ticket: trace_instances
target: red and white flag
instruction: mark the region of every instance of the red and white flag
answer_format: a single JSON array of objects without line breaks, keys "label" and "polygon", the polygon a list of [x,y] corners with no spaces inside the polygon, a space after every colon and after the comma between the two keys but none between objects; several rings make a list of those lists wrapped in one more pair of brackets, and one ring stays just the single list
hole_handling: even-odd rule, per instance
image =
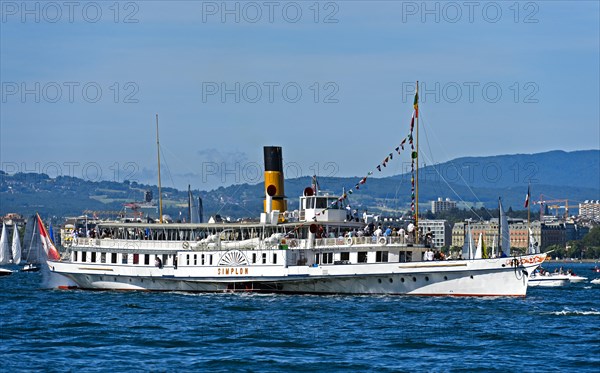
[{"label": "red and white flag", "polygon": [[42,246],[48,258],[53,261],[60,261],[60,255],[58,251],[54,245],[39,215],[37,215],[37,220]]}]

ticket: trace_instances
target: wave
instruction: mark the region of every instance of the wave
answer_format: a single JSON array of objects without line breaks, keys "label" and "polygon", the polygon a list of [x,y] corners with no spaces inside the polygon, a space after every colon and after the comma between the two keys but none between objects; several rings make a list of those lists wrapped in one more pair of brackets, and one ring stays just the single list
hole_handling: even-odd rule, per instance
[{"label": "wave", "polygon": [[600,311],[598,311],[593,309],[589,311],[571,310],[564,310],[560,311],[550,312],[550,314],[558,316],[578,316],[583,315],[587,316],[592,315],[600,315]]}]

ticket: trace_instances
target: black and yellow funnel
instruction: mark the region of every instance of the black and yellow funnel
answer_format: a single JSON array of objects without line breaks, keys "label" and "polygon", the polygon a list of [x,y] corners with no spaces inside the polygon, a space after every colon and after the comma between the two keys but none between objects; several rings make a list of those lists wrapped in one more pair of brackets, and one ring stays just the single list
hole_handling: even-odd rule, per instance
[{"label": "black and yellow funnel", "polygon": [[271,210],[280,210],[280,220],[283,220],[283,214],[287,209],[287,203],[284,192],[284,181],[282,155],[282,148],[275,146],[264,146],[264,159],[265,171],[264,175],[265,183],[265,195],[269,194],[272,198],[272,207],[269,209],[267,205],[267,199],[264,200],[264,211],[267,212]]}]

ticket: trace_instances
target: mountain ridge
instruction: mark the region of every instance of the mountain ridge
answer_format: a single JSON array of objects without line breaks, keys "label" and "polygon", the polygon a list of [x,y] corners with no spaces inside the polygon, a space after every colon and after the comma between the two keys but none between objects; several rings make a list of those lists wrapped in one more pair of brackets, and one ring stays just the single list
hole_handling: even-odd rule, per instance
[{"label": "mountain ridge", "polygon": [[[547,199],[568,199],[574,208],[579,200],[600,199],[600,150],[588,150],[568,152],[559,150],[525,155],[508,155],[477,157],[464,157],[434,165],[425,166],[420,169],[420,202],[423,210],[429,207],[429,201],[447,197],[469,205],[495,208],[499,196],[503,198],[505,208],[522,209],[525,196],[530,181],[533,202],[540,193]],[[44,174],[22,173],[10,175],[0,170],[0,213],[16,212],[31,213],[39,211],[56,216],[80,215],[84,210],[120,210],[125,202],[142,200],[144,191],[150,189],[157,196],[157,187],[132,181],[117,182],[107,181],[94,182],[67,176],[52,178]],[[354,208],[397,213],[410,207],[410,174],[401,174],[384,177],[372,177],[349,197],[349,202]],[[261,182],[256,184],[240,184],[224,186],[207,191],[194,190],[204,199],[205,216],[217,214],[239,217],[256,217],[262,208],[265,188]],[[186,214],[185,202],[188,192],[170,188],[162,188],[167,212],[172,215]],[[311,182],[311,177],[285,179],[285,189],[290,209],[297,208],[298,197]],[[358,181],[359,177],[322,177],[318,179],[323,189],[340,196],[343,188],[353,188]],[[461,179],[455,173],[452,181],[444,180],[438,175],[446,173],[452,177],[451,170],[461,170]],[[523,173],[531,163],[535,165],[533,178],[527,179]],[[499,169],[499,174],[489,173]],[[516,170],[521,174],[515,179]]]}]

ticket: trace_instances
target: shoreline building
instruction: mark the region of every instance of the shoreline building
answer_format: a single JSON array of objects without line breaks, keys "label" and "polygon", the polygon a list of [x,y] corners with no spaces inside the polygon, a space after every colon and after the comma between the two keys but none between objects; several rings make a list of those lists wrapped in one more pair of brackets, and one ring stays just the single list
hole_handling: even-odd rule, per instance
[{"label": "shoreline building", "polygon": [[431,201],[431,212],[434,214],[442,211],[446,211],[451,210],[457,207],[457,202],[455,201],[450,200],[450,198],[446,198],[443,201],[441,197],[438,197],[437,201]]},{"label": "shoreline building", "polygon": [[433,240],[433,246],[439,249],[445,247],[450,247],[452,242],[452,230],[450,225],[447,220],[434,220],[424,219],[419,221],[419,227],[421,238],[427,233],[429,229],[432,234]]},{"label": "shoreline building", "polygon": [[[591,227],[572,221],[568,221],[557,220],[553,221],[532,221],[530,225],[534,239],[539,245],[542,250],[553,245],[566,246],[568,241],[582,239],[589,231]],[[475,244],[478,244],[479,234],[482,233],[488,248],[498,244],[498,219],[492,219],[488,221],[480,221],[470,222],[471,230]],[[510,247],[523,250],[527,249],[529,242],[529,236],[527,222],[522,219],[509,219]],[[464,244],[466,222],[455,223],[452,229],[452,247],[462,247]]]},{"label": "shoreline building", "polygon": [[600,221],[600,200],[585,200],[584,202],[579,204],[579,218],[587,219],[595,221]]}]

